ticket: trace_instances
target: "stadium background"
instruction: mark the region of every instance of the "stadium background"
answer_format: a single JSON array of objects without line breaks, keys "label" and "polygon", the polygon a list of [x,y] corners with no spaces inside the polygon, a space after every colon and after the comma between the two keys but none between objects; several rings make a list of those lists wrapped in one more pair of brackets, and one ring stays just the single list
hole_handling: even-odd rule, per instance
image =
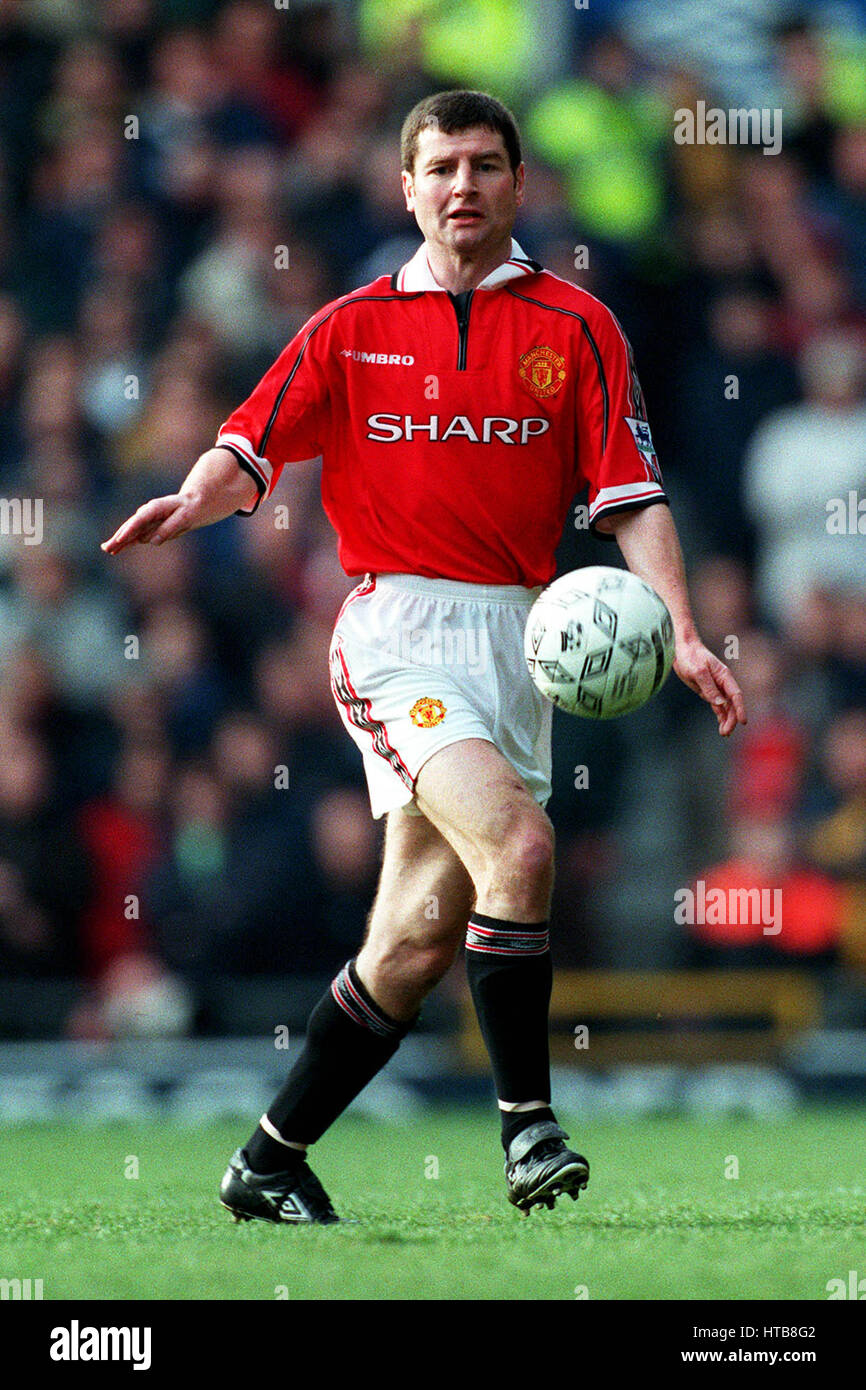
[{"label": "stadium background", "polygon": [[[636,1108],[672,1101],[671,1065],[701,1062],[704,1104],[776,1107],[803,1093],[855,1085],[866,1073],[866,578],[862,533],[828,529],[828,504],[866,494],[866,6],[762,0],[725,5],[491,0],[456,5],[397,0],[272,5],[260,0],[0,0],[0,490],[5,499],[44,499],[44,539],[0,535],[0,1117],[137,1113],[167,1103],[180,1115],[255,1110],[284,1072],[310,1003],[359,942],[375,884],[382,827],[371,822],[359,761],[332,704],[325,657],[335,612],[348,589],[319,500],[316,464],[286,470],[271,504],[156,551],[141,546],[109,562],[98,545],[140,501],[175,489],[222,420],[320,304],[405,262],[420,240],[399,193],[398,127],[415,100],[446,85],[482,86],[510,103],[523,127],[529,194],[515,233],[529,254],[607,301],[632,337],[657,448],[686,551],[700,630],[744,686],[751,721],[729,744],[718,740],[712,715],[674,679],[644,712],[607,725],[555,717],[557,884],[553,912],[554,960],[563,973],[558,997],[558,1081],[580,1103]],[[393,1114],[427,1094],[490,1094],[469,1037],[457,1046],[464,983],[460,964],[425,1009],[421,1028],[365,1102]],[[701,878],[709,886],[782,888],[784,930],[690,928],[675,921],[675,892]],[[674,110],[696,103],[784,109],[782,152],[673,142]],[[559,572],[619,554],[569,522],[559,551]],[[575,1051],[570,1034],[591,1018],[589,1048]],[[602,1057],[627,1068],[589,1085]]]}]

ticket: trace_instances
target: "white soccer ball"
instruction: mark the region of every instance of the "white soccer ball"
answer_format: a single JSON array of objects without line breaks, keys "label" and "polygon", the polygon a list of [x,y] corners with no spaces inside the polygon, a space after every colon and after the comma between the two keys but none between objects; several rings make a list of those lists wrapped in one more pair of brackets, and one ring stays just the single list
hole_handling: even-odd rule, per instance
[{"label": "white soccer ball", "polygon": [[566,712],[592,719],[614,718],[638,709],[657,693],[670,672],[675,650],[673,624],[666,605],[650,585],[629,571],[593,565],[569,573],[552,582],[532,604],[525,627],[524,648],[529,675],[543,695]]}]

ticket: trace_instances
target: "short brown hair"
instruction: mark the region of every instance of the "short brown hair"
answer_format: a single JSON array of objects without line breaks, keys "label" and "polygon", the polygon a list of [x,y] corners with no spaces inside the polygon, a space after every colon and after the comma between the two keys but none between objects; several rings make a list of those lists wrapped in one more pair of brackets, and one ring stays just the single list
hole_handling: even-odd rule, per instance
[{"label": "short brown hair", "polygon": [[403,170],[413,172],[419,135],[422,130],[429,127],[437,128],[449,135],[480,125],[501,134],[512,171],[515,175],[522,160],[520,135],[514,116],[501,102],[485,93],[471,90],[457,90],[437,93],[419,102],[406,117],[401,131],[401,165]]}]

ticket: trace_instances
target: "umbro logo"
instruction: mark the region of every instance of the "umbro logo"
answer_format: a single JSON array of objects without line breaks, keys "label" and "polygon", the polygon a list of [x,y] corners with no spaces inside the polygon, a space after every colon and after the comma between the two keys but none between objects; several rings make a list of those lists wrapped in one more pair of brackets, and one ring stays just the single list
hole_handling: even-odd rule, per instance
[{"label": "umbro logo", "polygon": [[414,356],[397,354],[377,353],[346,348],[340,351],[340,355],[356,361],[378,365],[398,366],[409,366],[414,364],[415,360]]},{"label": "umbro logo", "polygon": [[294,1220],[311,1221],[311,1214],[304,1204],[292,1194],[288,1194],[281,1203],[279,1210],[280,1215],[283,1220]]}]

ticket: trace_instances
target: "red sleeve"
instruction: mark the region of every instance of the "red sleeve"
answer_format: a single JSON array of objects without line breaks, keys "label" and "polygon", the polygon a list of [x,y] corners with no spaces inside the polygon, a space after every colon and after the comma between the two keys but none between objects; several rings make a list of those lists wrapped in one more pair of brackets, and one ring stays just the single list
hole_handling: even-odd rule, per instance
[{"label": "red sleeve", "polygon": [[589,521],[594,530],[603,516],[668,500],[663,489],[661,472],[654,448],[631,347],[615,316],[598,301],[593,301],[593,313],[585,316],[582,326],[582,352],[578,404],[578,458],[582,474],[589,485]]},{"label": "red sleeve", "polygon": [[316,458],[322,453],[322,424],[327,397],[327,380],[321,362],[317,357],[317,331],[324,321],[329,305],[306,323],[283,351],[246,400],[238,406],[220,428],[215,444],[230,450],[258,486],[258,497],[251,509],[238,511],[240,515],[252,515],[263,498],[270,496],[285,464]]}]

